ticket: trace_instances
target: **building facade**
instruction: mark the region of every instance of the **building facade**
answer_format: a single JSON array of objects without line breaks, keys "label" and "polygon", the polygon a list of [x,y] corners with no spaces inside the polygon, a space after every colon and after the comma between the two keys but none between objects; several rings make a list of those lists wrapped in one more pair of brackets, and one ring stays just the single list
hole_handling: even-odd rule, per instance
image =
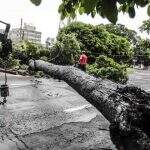
[{"label": "building facade", "polygon": [[24,28],[14,28],[9,32],[9,36],[12,40],[13,42],[17,42],[23,40],[27,40],[34,43],[41,43],[41,35],[42,33],[38,31],[36,31],[36,27],[32,25],[29,25],[25,23],[23,27]]}]

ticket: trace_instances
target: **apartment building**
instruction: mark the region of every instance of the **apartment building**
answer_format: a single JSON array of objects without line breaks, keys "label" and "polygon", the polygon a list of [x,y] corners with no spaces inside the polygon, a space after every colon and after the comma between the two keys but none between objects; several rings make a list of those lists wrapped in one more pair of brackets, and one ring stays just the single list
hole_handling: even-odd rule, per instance
[{"label": "apartment building", "polygon": [[36,27],[35,26],[24,23],[24,24],[23,28],[13,28],[9,33],[9,37],[13,40],[11,41],[16,42],[22,40],[27,40],[31,42],[37,43],[41,43],[41,37],[42,33],[38,31],[36,31]]}]

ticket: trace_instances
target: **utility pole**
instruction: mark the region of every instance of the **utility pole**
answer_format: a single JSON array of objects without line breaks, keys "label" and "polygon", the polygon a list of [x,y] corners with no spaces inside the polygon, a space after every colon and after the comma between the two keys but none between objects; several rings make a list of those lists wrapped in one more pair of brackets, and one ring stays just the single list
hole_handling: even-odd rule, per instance
[{"label": "utility pole", "polygon": [[23,19],[21,18],[20,31],[20,39],[23,40],[24,38],[23,23]]}]

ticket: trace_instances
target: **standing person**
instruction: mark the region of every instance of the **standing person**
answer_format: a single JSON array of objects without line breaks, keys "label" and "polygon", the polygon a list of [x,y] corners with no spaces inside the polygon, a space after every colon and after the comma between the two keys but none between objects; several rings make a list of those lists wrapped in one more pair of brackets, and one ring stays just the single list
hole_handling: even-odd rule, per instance
[{"label": "standing person", "polygon": [[82,53],[79,60],[79,68],[84,71],[86,71],[86,66],[88,58],[85,53],[85,51],[82,51]]}]

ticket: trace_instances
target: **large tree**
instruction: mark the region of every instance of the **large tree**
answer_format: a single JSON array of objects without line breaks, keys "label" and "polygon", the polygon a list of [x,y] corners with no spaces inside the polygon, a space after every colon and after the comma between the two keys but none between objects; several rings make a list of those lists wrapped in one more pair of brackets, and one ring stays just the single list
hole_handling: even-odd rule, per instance
[{"label": "large tree", "polygon": [[123,36],[118,36],[117,34],[113,34],[113,32],[111,32],[107,31],[106,27],[101,25],[95,26],[88,24],[87,24],[80,22],[75,22],[61,29],[58,34],[57,39],[58,41],[62,41],[64,38],[64,34],[70,34],[74,33],[75,36],[80,45],[81,50],[86,50],[89,56],[92,57],[97,57],[100,55],[106,55],[109,57],[110,57],[119,63],[128,63],[132,57],[132,50],[131,45],[126,38],[121,37]]},{"label": "large tree", "polygon": [[[62,2],[60,6],[59,7],[59,11],[61,14],[61,18],[63,19],[66,17],[75,17],[78,11],[81,15],[82,14],[84,13],[89,15],[89,14],[93,17],[97,14],[98,14],[104,18],[107,18],[110,22],[115,23],[116,23],[118,15],[118,12],[121,11],[125,13],[128,13],[131,18],[133,18],[135,15],[135,7],[137,6],[144,7],[149,4],[148,8],[147,13],[148,11],[148,15],[150,15],[150,10],[149,0],[62,0]],[[35,5],[39,5],[40,4],[42,0],[31,0]]]}]

